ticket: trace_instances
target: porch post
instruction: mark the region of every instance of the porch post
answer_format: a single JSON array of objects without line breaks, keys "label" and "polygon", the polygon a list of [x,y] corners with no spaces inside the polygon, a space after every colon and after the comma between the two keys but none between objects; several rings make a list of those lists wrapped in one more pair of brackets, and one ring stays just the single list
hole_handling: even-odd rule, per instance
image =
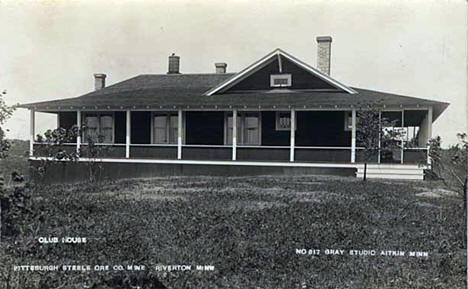
[{"label": "porch post", "polygon": [[[401,160],[401,164],[405,163],[404,162],[404,139],[402,136],[401,143],[401,154],[400,158]],[[402,110],[401,115],[402,122],[401,125],[403,131],[404,128],[404,110]]]},{"label": "porch post", "polygon": [[[427,115],[427,144],[430,138],[431,140],[432,136],[432,131],[433,113],[433,109],[431,106],[428,110]],[[427,164],[430,165],[431,165],[431,160],[429,154],[429,143],[427,146]]]},{"label": "porch post", "polygon": [[381,161],[381,115],[382,113],[380,109],[379,112],[379,134],[378,138],[379,136],[378,145],[378,160],[377,158],[379,165]]},{"label": "porch post", "polygon": [[291,109],[291,113],[290,136],[290,162],[294,162],[294,157],[295,139],[295,120],[296,116],[295,109]]},{"label": "porch post", "polygon": [[428,128],[427,135],[427,136],[428,141],[431,137],[432,139],[432,128],[433,114],[433,110],[431,106],[428,110],[427,120],[428,122],[427,130]]},{"label": "porch post", "polygon": [[356,109],[353,109],[352,112],[352,125],[351,144],[351,163],[355,163],[356,157]]},{"label": "porch post", "polygon": [[232,134],[232,160],[234,160],[235,161],[237,157],[237,122],[237,110],[235,109],[233,109],[232,128],[233,129]]},{"label": "porch post", "polygon": [[35,109],[30,109],[30,150],[29,154],[31,158],[32,157],[34,153],[34,149],[35,131]]},{"label": "porch post", "polygon": [[177,149],[177,159],[182,159],[182,111],[180,108],[178,111],[178,130]]},{"label": "porch post", "polygon": [[76,152],[79,157],[80,155],[80,149],[82,134],[82,127],[81,122],[82,124],[81,115],[81,110],[77,110],[77,122],[76,124],[78,129],[78,133],[76,143]]},{"label": "porch post", "polygon": [[126,158],[130,158],[130,152],[131,134],[131,112],[130,110],[126,110],[126,151],[125,156]]}]

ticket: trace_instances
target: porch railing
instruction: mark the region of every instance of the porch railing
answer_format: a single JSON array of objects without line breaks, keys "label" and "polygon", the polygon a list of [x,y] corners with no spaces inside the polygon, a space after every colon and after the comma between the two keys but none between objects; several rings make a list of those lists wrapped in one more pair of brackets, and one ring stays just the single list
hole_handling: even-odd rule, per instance
[{"label": "porch railing", "polygon": [[[294,149],[294,162],[323,162],[346,163],[351,162],[351,147],[304,146],[296,146]],[[237,161],[279,161],[290,162],[290,146],[237,145]],[[187,160],[232,160],[232,145],[198,145],[184,144],[182,147],[182,159]],[[168,159],[172,160],[178,158],[178,144],[130,144],[130,158],[141,159]],[[99,143],[95,144],[97,151],[97,157],[104,158],[126,158],[126,144],[113,144]],[[427,152],[427,148],[404,148],[402,156],[405,164],[417,164],[426,163],[428,158]],[[367,161],[373,163],[398,163],[402,160],[397,159],[386,161],[377,153]],[[44,148],[45,144],[41,143],[34,143],[34,156],[39,157],[47,156]],[[360,163],[365,161],[362,147],[356,147],[356,162]],[[86,143],[81,143],[80,147],[81,157],[90,157],[90,152]],[[67,143],[61,147],[68,152],[76,151],[76,143]]]}]

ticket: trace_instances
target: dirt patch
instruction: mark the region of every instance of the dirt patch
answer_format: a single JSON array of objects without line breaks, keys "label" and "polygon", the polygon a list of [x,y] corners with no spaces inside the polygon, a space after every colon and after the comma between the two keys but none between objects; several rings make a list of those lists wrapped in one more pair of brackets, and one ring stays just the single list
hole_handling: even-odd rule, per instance
[{"label": "dirt patch", "polygon": [[275,207],[286,207],[289,205],[283,202],[271,201],[232,201],[226,206],[226,210],[231,211],[243,210],[244,211],[254,211],[268,209]]},{"label": "dirt patch", "polygon": [[[271,187],[269,188],[253,188],[253,190],[256,193],[268,195],[277,195],[281,196],[287,194],[288,192],[288,191],[280,187]],[[289,193],[291,193],[290,191]]]},{"label": "dirt patch", "polygon": [[323,201],[320,199],[315,198],[301,197],[303,198],[298,198],[293,201],[301,203],[303,202],[306,203],[320,203]]},{"label": "dirt patch", "polygon": [[433,208],[439,208],[439,206],[428,202],[417,202],[416,204],[422,207]]},{"label": "dirt patch", "polygon": [[308,185],[322,185],[323,183],[324,182],[314,181],[305,181],[301,182],[295,182],[295,184]]},{"label": "dirt patch", "polygon": [[429,192],[424,192],[415,194],[416,197],[420,197],[435,198],[439,198],[443,197],[439,194],[435,192],[427,191]]},{"label": "dirt patch", "polygon": [[115,192],[109,191],[107,192],[100,193],[101,196],[112,198],[123,200],[128,200],[141,201],[145,200],[154,201],[172,201],[177,200],[182,201],[186,201],[187,199],[179,194],[168,194],[163,191],[158,192],[144,191],[136,191],[138,192],[131,191]]},{"label": "dirt patch", "polygon": [[173,189],[166,189],[165,188],[164,193],[170,193],[187,194],[191,194],[203,191],[203,188],[175,188]]},{"label": "dirt patch", "polygon": [[451,197],[457,197],[458,195],[457,193],[453,191],[440,188],[429,191],[425,191],[418,193],[415,194],[416,197],[425,197],[432,198]]}]

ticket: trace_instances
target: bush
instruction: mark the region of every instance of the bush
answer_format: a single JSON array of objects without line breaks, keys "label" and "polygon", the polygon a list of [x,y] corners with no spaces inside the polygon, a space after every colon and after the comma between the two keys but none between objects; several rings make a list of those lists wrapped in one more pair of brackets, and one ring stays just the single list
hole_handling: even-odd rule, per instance
[{"label": "bush", "polygon": [[468,147],[467,136],[466,134],[458,134],[459,143],[451,146],[447,149],[442,149],[441,145],[442,141],[440,136],[429,140],[429,155],[431,159],[431,168],[430,172],[433,177],[441,180],[445,183],[447,187],[459,193],[463,197],[467,175],[467,151]]}]

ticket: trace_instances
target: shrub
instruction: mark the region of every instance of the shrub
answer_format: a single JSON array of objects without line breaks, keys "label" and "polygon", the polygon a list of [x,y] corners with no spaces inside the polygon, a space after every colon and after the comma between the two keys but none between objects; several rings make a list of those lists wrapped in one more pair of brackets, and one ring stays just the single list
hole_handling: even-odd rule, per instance
[{"label": "shrub", "polygon": [[431,168],[430,172],[432,176],[443,181],[449,188],[459,193],[460,197],[465,194],[467,174],[467,156],[468,142],[467,135],[461,132],[458,136],[459,141],[456,145],[452,145],[447,149],[442,149],[441,145],[442,141],[439,135],[438,136],[429,140],[429,155],[431,159]]},{"label": "shrub", "polygon": [[84,157],[87,159],[86,166],[88,170],[88,181],[91,183],[96,183],[102,180],[101,173],[102,175],[103,165],[98,159],[110,154],[112,147],[98,145],[92,137],[87,136],[85,141],[86,145],[81,147],[80,151],[77,151],[74,146],[67,146],[67,144],[76,142],[78,135],[82,134],[86,135],[86,126],[80,128],[74,126],[69,129],[60,128],[46,131],[43,136],[37,135],[38,148],[35,153],[39,158],[30,166],[39,184],[45,184],[45,180],[49,169],[52,164],[59,163],[65,166],[73,163]]}]

